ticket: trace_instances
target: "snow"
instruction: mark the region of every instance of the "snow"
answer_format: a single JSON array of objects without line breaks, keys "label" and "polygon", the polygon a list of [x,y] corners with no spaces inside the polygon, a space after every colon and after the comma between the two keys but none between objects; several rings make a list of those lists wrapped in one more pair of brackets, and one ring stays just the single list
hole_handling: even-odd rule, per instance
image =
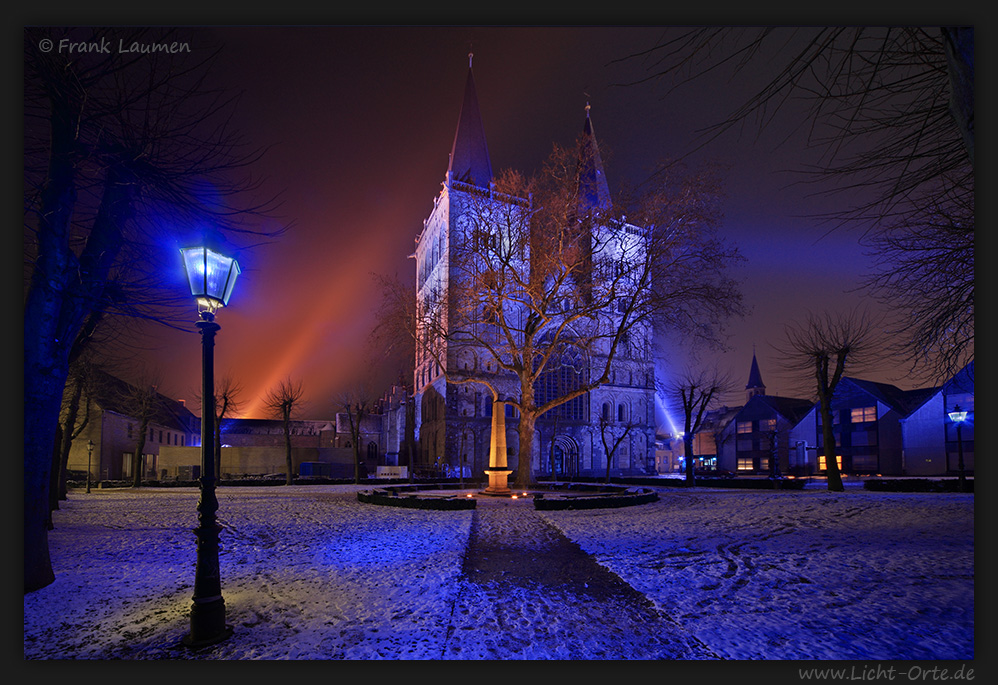
[{"label": "snow", "polygon": [[[831,493],[810,485],[803,492],[661,487],[658,502],[617,509],[536,512],[530,500],[479,498],[478,511],[426,511],[358,503],[355,484],[218,488],[222,587],[231,638],[196,651],[179,644],[188,629],[194,576],[197,488],[74,489],[56,512],[49,538],[56,581],[24,597],[24,659],[305,660],[573,659],[964,660],[974,659],[974,494],[847,492]],[[473,572],[463,568],[466,556],[480,564]]]}]

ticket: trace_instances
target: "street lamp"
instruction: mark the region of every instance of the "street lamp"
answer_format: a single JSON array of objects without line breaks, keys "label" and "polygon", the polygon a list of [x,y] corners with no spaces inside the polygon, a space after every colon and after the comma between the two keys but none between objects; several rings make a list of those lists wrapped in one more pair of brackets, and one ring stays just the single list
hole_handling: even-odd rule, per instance
[{"label": "street lamp", "polygon": [[94,444],[92,440],[88,440],[88,446],[87,444],[88,454],[88,465],[86,481],[86,493],[90,494],[91,490],[91,476],[90,478],[91,471],[92,453],[94,448]]},{"label": "street lamp", "polygon": [[215,516],[218,506],[215,490],[213,349],[214,337],[220,326],[214,322],[214,312],[227,304],[240,271],[237,261],[205,246],[180,249],[192,294],[198,305],[199,319],[196,325],[200,331],[202,344],[202,459],[200,479],[201,495],[198,504],[197,550],[196,573],[192,608],[190,618],[190,632],[181,641],[188,647],[201,647],[225,640],[232,634],[232,627],[225,624],[225,607],[221,592],[219,564],[219,527]]},{"label": "street lamp", "polygon": [[964,493],[966,487],[963,446],[962,439],[962,424],[966,421],[968,412],[960,410],[959,405],[954,405],[954,411],[948,413],[948,416],[952,422],[956,424],[958,444],[958,462],[959,484],[959,491]]}]

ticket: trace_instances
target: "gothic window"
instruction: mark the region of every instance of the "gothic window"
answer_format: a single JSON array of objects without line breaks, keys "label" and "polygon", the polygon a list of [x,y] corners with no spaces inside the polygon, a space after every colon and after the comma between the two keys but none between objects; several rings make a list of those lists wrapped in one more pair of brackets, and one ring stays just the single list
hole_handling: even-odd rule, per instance
[{"label": "gothic window", "polygon": [[617,419],[619,422],[623,422],[627,420],[626,411],[626,407],[624,403],[618,404],[617,413]]},{"label": "gothic window", "polygon": [[602,406],[602,417],[605,422],[609,422],[610,420],[611,407],[608,402],[604,402]]}]

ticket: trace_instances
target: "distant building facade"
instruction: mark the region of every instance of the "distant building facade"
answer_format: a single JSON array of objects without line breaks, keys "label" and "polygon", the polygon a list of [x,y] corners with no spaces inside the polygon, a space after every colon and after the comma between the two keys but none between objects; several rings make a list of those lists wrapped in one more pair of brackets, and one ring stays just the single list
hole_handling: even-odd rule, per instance
[{"label": "distant building facade", "polygon": [[[627,436],[613,455],[611,473],[617,475],[642,475],[655,473],[654,366],[643,355],[651,333],[636,329],[612,368],[609,383],[553,409],[538,419],[533,443],[532,466],[534,475],[559,477],[605,474],[607,459],[600,428],[610,433],[628,428]],[[448,349],[434,357],[418,349],[414,374],[415,428],[418,447],[417,471],[459,473],[481,476],[488,465],[493,406],[493,396],[481,385],[449,383],[447,379],[469,374],[491,376],[500,386],[504,381],[488,352],[464,348],[459,351]],[[499,196],[493,190],[491,166],[472,71],[469,63],[465,92],[448,168],[441,191],[417,241],[415,253],[417,308],[447,294],[450,280],[458,278],[450,258],[459,241],[473,239],[463,232],[471,206],[485,202],[509,205],[512,211],[526,208],[526,200]],[[591,359],[563,359],[557,368],[544,374],[534,387],[538,405],[588,381],[589,370],[599,363],[598,354]],[[594,202],[609,202],[609,194],[587,106],[584,128],[584,166],[593,176],[581,179],[592,192]],[[512,407],[505,404],[507,459],[509,467],[516,468],[519,450],[518,417]]]}]

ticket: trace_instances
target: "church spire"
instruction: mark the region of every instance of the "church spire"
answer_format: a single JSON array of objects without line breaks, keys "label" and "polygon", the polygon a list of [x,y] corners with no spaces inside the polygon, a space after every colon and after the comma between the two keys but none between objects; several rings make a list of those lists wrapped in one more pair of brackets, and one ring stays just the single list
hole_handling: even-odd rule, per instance
[{"label": "church spire", "polygon": [[753,357],[748,382],[746,386],[746,398],[747,400],[756,395],[765,395],[765,386],[762,380],[761,375],[757,361],[755,352],[753,349]]},{"label": "church spire", "polygon": [[475,86],[472,68],[473,53],[468,52],[469,65],[463,102],[451,152],[448,170],[450,179],[488,188],[492,180],[492,171]]},{"label": "church spire", "polygon": [[586,115],[579,153],[578,168],[579,198],[580,209],[585,210],[594,208],[603,209],[609,209],[611,204],[609,190],[605,177],[601,157],[590,117],[590,106],[588,102],[585,107]]}]

